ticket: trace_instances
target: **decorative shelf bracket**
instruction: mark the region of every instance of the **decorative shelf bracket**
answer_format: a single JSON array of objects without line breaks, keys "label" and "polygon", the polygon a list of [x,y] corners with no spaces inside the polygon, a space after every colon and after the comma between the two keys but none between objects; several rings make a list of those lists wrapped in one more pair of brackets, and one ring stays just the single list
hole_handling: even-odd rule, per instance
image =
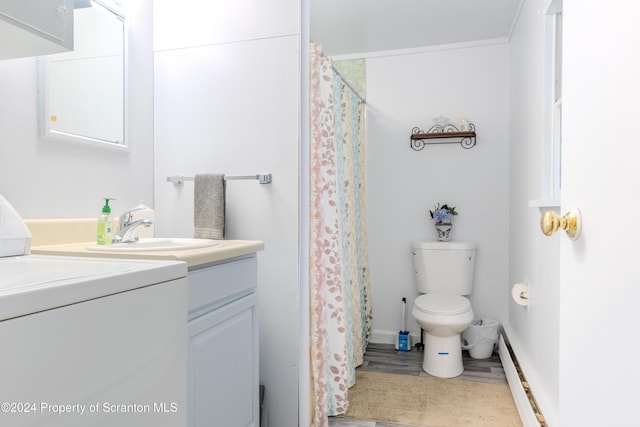
[{"label": "decorative shelf bracket", "polygon": [[435,125],[425,132],[416,127],[413,128],[410,140],[411,148],[417,151],[421,150],[428,144],[459,144],[466,149],[470,149],[476,145],[476,138],[475,125],[469,122],[467,131],[461,131],[452,124],[440,125]]}]

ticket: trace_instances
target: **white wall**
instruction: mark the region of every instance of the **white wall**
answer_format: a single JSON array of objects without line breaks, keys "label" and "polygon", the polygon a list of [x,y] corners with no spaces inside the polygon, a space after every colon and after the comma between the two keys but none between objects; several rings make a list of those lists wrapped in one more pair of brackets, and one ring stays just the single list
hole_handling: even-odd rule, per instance
[{"label": "white wall", "polygon": [[129,83],[128,137],[129,153],[114,152],[64,143],[45,141],[38,137],[37,60],[33,58],[0,61],[0,191],[24,218],[71,217],[96,217],[101,213],[102,197],[109,196],[118,199],[112,203],[114,214],[118,214],[143,200],[149,206],[153,205],[153,73],[151,25],[152,18],[150,6],[145,7],[142,0],[132,1],[129,10],[132,25],[129,29],[130,34],[128,75]]},{"label": "white wall", "polygon": [[542,198],[543,115],[544,25],[544,15],[539,13],[545,2],[541,0],[525,1],[511,39],[509,72],[511,81],[510,104],[510,175],[509,207],[510,211],[509,238],[510,263],[509,286],[521,282],[528,283],[530,292],[530,304],[528,308],[517,305],[512,299],[508,300],[509,319],[505,326],[508,337],[543,412],[550,425],[554,425],[558,418],[559,396],[558,363],[559,335],[559,239],[544,236],[539,229],[540,209],[529,206],[529,201]]},{"label": "white wall", "polygon": [[[428,212],[438,202],[450,202],[460,214],[454,218],[453,240],[473,240],[478,243],[475,282],[471,300],[475,315],[504,321],[506,317],[508,274],[508,157],[509,149],[508,128],[509,119],[508,102],[508,44],[459,48],[452,46],[416,54],[367,57],[367,204],[373,311],[373,342],[393,342],[401,325],[401,298],[407,297],[407,324],[414,335],[419,336],[420,329],[410,314],[416,294],[411,249],[411,240],[435,240],[436,233]],[[409,139],[413,127],[417,126],[426,132],[439,115],[449,117],[457,124],[461,118],[467,117],[476,125],[477,145],[471,149],[463,149],[459,144],[428,145],[421,151],[411,150]]]},{"label": "white wall", "polygon": [[299,173],[300,117],[300,9],[298,0],[248,2],[192,0],[175,8],[175,2],[158,0],[154,3],[155,59],[155,167],[156,235],[193,236],[193,182],[187,182],[182,189],[166,182],[166,177],[175,174],[190,176],[200,173],[222,173],[232,175],[247,175],[269,172],[273,175],[273,184],[261,185],[256,181],[226,181],[227,217],[226,239],[256,239],[265,241],[265,250],[258,253],[258,284],[260,319],[260,382],[265,385],[270,425],[288,427],[298,425],[298,368],[300,327],[306,333],[307,325],[300,325],[299,282]]}]

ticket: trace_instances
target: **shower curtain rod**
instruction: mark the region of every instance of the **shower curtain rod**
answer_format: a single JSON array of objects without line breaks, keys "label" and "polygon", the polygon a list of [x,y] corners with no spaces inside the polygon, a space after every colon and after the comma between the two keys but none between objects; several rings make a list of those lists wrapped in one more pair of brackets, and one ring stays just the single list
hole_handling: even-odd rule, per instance
[{"label": "shower curtain rod", "polygon": [[336,68],[333,64],[332,69],[336,74],[342,81],[353,93],[362,103],[366,104],[366,100],[352,87],[342,75]]}]

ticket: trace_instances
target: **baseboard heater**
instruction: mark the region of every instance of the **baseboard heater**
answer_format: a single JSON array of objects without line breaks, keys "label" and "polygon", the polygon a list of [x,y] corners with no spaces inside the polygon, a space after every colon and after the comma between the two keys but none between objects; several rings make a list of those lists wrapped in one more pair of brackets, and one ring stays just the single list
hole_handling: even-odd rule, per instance
[{"label": "baseboard heater", "polygon": [[518,363],[516,356],[507,339],[501,333],[499,343],[499,355],[515,402],[524,427],[548,427],[535,399],[526,379]]}]

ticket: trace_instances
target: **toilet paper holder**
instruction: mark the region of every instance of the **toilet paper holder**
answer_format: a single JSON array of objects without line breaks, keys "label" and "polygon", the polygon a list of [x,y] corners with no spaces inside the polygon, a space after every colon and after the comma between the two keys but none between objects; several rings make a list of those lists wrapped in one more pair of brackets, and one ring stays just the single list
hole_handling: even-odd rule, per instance
[{"label": "toilet paper holder", "polygon": [[529,286],[525,283],[518,283],[513,286],[511,292],[512,297],[516,304],[523,306],[529,306]]}]

